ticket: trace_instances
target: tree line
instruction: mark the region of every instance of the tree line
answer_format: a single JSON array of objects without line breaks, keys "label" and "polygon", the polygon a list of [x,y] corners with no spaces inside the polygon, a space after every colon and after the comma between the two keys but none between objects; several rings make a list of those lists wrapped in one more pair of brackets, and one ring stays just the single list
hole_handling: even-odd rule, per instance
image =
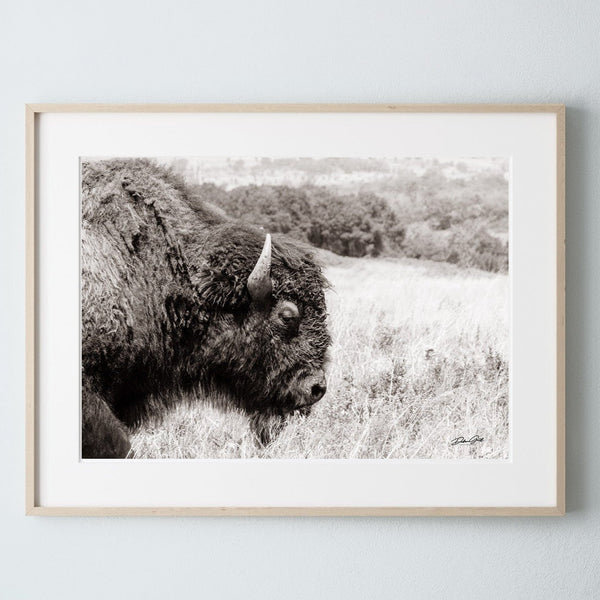
[{"label": "tree line", "polygon": [[245,185],[228,190],[213,183],[192,184],[187,187],[192,202],[206,203],[218,208],[230,217],[244,220],[273,233],[283,233],[299,240],[344,256],[356,257],[373,256],[401,256],[447,262],[494,272],[508,272],[508,247],[505,235],[494,233],[494,224],[502,223],[497,229],[507,228],[507,195],[503,189],[507,182],[492,178],[472,186],[459,181],[449,186],[434,175],[427,175],[407,183],[399,192],[378,194],[365,189],[352,193],[316,185]]}]

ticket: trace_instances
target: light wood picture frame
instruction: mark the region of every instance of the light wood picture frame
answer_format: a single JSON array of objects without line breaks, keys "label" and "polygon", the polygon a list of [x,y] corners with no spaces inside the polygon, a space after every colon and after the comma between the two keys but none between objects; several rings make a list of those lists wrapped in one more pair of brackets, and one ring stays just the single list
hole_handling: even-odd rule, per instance
[{"label": "light wood picture frame", "polygon": [[[215,516],[219,515],[244,516],[555,516],[565,515],[565,143],[565,106],[561,104],[192,104],[29,104],[25,106],[26,146],[26,491],[25,511],[27,515],[100,516]],[[233,495],[231,502],[212,503],[210,498],[200,504],[186,505],[167,503],[145,505],[124,503],[118,499],[94,502],[81,501],[81,496],[74,492],[71,499],[66,492],[45,491],[48,479],[59,478],[56,464],[43,451],[57,433],[46,434],[44,429],[51,419],[52,406],[40,402],[58,402],[42,373],[48,350],[41,358],[41,347],[49,342],[43,331],[43,321],[48,318],[48,309],[39,308],[44,296],[40,283],[40,271],[53,268],[51,254],[42,254],[45,247],[40,241],[46,226],[46,186],[48,181],[46,160],[51,147],[46,145],[47,140],[57,139],[62,126],[72,132],[79,127],[80,121],[67,122],[49,121],[54,116],[72,117],[77,115],[91,118],[112,115],[120,118],[115,130],[131,116],[131,121],[154,117],[161,133],[177,127],[182,123],[174,117],[185,115],[264,115],[267,119],[275,116],[316,115],[322,120],[311,126],[318,132],[327,115],[378,115],[382,116],[407,115],[423,120],[411,123],[407,130],[418,131],[424,122],[435,139],[438,123],[445,116],[478,117],[476,124],[482,123],[481,117],[506,115],[521,119],[515,126],[515,132],[521,123],[525,125],[539,116],[552,118],[552,122],[539,124],[543,131],[552,133],[552,144],[544,146],[553,162],[552,194],[539,198],[540,203],[524,214],[543,213],[553,227],[552,238],[548,237],[548,248],[555,248],[552,256],[546,256],[538,277],[545,277],[544,286],[550,281],[555,285],[555,293],[540,310],[552,335],[552,394],[536,400],[552,428],[538,453],[545,456],[543,481],[538,495],[548,500],[540,503],[523,503],[516,492],[507,500],[476,505],[452,498],[446,506],[442,497],[433,493],[425,501],[416,505],[394,504],[386,500],[382,491],[382,503],[364,505],[355,501],[316,504],[303,497],[299,503],[277,500],[271,503],[259,500],[240,505]],[[522,201],[520,188],[511,182],[511,224],[513,236],[522,235],[521,228],[532,223],[515,223],[515,211],[520,209],[516,203]],[[92,144],[82,144],[69,150],[69,155],[106,157]],[[513,449],[529,434],[511,420],[510,442]],[[276,475],[259,465],[268,461],[249,461],[248,468],[257,469],[256,482]],[[65,202],[72,214],[79,214],[79,197],[69,193]],[[478,461],[463,461],[464,469],[475,468],[480,475],[489,463]],[[423,460],[413,466],[410,482],[418,481],[420,470],[430,469]],[[215,461],[200,462],[194,464],[212,464],[208,481],[220,481]],[[507,471],[507,481],[511,481],[510,468],[519,462],[511,453],[503,468]],[[522,176],[518,159],[506,154],[512,161],[512,176]],[[93,473],[110,478],[106,467],[92,463]],[[521,260],[515,253],[519,247],[511,238],[511,271],[515,260]],[[73,478],[78,477],[77,464],[81,464],[80,456],[71,456]],[[511,419],[515,417],[514,408],[516,382],[511,382]],[[132,463],[142,464],[146,461],[118,461],[119,469],[132,469]],[[147,461],[148,469],[167,469],[165,462]],[[376,468],[375,464],[383,461],[369,460],[362,462],[361,469]],[[116,152],[111,156],[132,156],[125,143],[123,152]],[[519,293],[519,282],[513,279],[511,285],[512,293]],[[518,298],[511,296],[512,310],[519,310]],[[322,481],[322,476],[307,474],[307,481]],[[71,164],[71,173],[79,177],[79,164]],[[90,121],[90,131],[101,131],[101,126]],[[70,431],[65,424],[65,435],[79,437],[79,433]],[[70,364],[70,372],[80,372],[81,366]],[[68,388],[81,386],[78,379],[69,383]],[[320,146],[316,145],[314,155],[331,156],[320,152]],[[160,124],[161,115],[175,120]],[[227,468],[236,469],[235,462],[227,460]],[[377,481],[378,474],[366,475],[368,480]],[[71,235],[79,242],[79,232],[71,231]],[[212,156],[224,156],[218,147]],[[339,466],[343,461],[333,461],[342,470],[350,467]],[[537,147],[532,142],[531,150],[533,158]],[[353,478],[349,471],[339,478]],[[513,143],[507,133],[506,147]],[[515,335],[515,323],[511,322],[511,332]],[[286,156],[274,150],[272,156]],[[532,453],[520,453],[529,460]],[[254,156],[267,156],[259,150]],[[140,122],[139,127],[147,127],[146,121]],[[144,156],[159,156],[154,151]],[[167,155],[172,156],[172,142]],[[240,156],[236,149],[230,156]],[[294,156],[307,156],[300,151]],[[131,131],[139,131],[137,123]],[[537,182],[531,174],[532,186]],[[61,449],[56,456],[65,456]],[[288,465],[289,469],[304,468]],[[315,498],[322,498],[323,494],[315,494]],[[97,148],[109,147],[98,143]],[[531,497],[538,498],[534,489]],[[71,303],[80,301],[71,297]],[[354,152],[344,156],[357,156]],[[441,156],[436,149],[434,156]],[[288,120],[282,126],[284,132]],[[375,156],[368,152],[363,156]],[[533,339],[533,331],[527,334]],[[180,138],[187,134],[180,132]],[[443,468],[441,463],[435,467]]]}]

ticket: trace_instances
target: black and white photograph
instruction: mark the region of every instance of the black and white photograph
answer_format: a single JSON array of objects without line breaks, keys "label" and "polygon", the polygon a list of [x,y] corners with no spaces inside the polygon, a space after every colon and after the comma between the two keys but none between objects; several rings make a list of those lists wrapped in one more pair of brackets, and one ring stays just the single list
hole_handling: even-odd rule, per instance
[{"label": "black and white photograph", "polygon": [[564,513],[563,465],[564,249],[563,245],[564,107],[560,105],[108,105],[33,106],[27,113],[29,247],[29,372],[40,390],[28,389],[28,505],[36,514],[267,515],[499,515]]},{"label": "black and white photograph", "polygon": [[509,159],[505,157],[81,157],[81,458],[184,459],[471,459],[504,460],[509,459]]}]

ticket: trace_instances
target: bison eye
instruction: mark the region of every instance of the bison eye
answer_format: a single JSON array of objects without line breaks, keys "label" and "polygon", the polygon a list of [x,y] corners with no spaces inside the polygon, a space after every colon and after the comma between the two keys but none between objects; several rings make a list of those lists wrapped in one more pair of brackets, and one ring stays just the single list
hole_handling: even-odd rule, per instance
[{"label": "bison eye", "polygon": [[299,320],[299,311],[297,307],[294,303],[288,301],[284,301],[277,308],[277,316],[278,320],[288,333],[296,333],[298,328]]}]

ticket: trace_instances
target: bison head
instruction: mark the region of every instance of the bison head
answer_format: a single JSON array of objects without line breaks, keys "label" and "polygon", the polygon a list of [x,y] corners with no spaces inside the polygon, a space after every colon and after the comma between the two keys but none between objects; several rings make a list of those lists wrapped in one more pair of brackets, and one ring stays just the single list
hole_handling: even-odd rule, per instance
[{"label": "bison head", "polygon": [[245,410],[262,414],[285,414],[298,409],[305,409],[321,399],[326,391],[325,367],[327,350],[330,343],[326,322],[327,315],[324,294],[326,283],[320,268],[314,261],[309,250],[283,236],[274,236],[237,225],[227,224],[214,229],[202,253],[204,260],[196,285],[202,302],[208,303],[207,311],[210,315],[202,340],[203,365],[208,365],[210,380],[232,393]]}]

